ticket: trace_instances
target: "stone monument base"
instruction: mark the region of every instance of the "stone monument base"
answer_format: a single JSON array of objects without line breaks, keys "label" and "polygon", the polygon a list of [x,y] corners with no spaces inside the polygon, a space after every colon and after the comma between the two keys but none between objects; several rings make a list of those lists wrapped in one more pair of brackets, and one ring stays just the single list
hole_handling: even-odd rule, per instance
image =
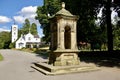
[{"label": "stone monument base", "polygon": [[65,50],[59,50],[51,51],[49,54],[49,64],[51,64],[55,66],[66,66],[79,65],[80,64],[80,60],[78,56],[78,54],[79,50],[73,50],[67,49]]},{"label": "stone monument base", "polygon": [[46,75],[57,75],[64,74],[73,73],[86,72],[100,70],[99,68],[94,65],[82,65],[84,64],[80,65],[66,66],[57,66],[49,65],[48,62],[41,62],[39,63],[34,63],[34,65],[30,66],[33,68],[45,74]]}]

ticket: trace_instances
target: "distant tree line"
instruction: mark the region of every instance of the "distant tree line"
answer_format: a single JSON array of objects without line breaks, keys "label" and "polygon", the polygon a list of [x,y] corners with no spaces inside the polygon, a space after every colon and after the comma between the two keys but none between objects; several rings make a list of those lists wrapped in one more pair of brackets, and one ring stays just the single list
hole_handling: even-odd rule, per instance
[{"label": "distant tree line", "polygon": [[0,32],[0,49],[4,49],[3,48],[5,49],[10,47],[9,46],[11,42],[11,37],[10,32],[6,32],[2,31],[4,32]]}]

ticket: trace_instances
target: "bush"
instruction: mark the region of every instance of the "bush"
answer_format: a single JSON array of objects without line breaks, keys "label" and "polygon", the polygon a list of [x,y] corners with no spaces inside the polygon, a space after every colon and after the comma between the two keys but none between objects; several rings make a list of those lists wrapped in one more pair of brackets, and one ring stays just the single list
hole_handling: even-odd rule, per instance
[{"label": "bush", "polygon": [[9,47],[10,49],[15,48],[15,41],[14,43],[10,43]]}]

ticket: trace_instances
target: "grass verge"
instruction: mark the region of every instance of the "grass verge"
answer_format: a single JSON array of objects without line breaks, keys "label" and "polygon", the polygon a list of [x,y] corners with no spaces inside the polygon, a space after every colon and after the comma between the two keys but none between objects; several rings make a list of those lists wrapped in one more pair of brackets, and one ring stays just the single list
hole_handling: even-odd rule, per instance
[{"label": "grass verge", "polygon": [[3,56],[0,54],[0,61],[4,60],[3,59]]}]

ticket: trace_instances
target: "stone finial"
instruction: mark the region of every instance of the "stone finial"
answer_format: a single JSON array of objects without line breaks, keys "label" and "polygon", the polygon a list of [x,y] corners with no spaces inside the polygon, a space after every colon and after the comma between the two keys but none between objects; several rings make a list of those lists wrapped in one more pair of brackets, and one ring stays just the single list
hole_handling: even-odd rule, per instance
[{"label": "stone finial", "polygon": [[62,2],[62,9],[65,8],[65,2]]}]

